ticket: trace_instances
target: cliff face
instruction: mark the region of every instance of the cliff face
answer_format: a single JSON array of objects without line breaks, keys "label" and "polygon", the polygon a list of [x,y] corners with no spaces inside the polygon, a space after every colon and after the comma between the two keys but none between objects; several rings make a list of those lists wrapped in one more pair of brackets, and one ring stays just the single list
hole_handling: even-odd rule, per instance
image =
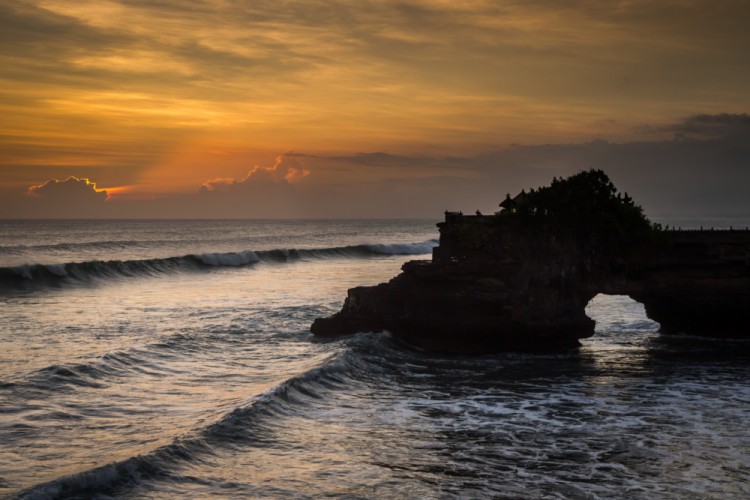
[{"label": "cliff face", "polygon": [[[364,331],[390,331],[396,339],[429,351],[468,354],[515,350],[559,349],[578,345],[578,340],[594,334],[594,322],[585,315],[585,306],[596,293],[625,294],[644,303],[648,316],[661,324],[663,333],[684,333],[723,337],[750,337],[750,232],[738,231],[672,232],[658,230],[633,218],[639,210],[629,199],[614,198],[616,191],[597,176],[591,186],[600,191],[603,184],[609,189],[605,201],[585,210],[596,214],[584,222],[571,224],[553,203],[544,201],[516,212],[512,205],[506,215],[474,216],[446,213],[446,221],[440,224],[440,245],[434,252],[432,261],[414,261],[404,264],[402,273],[386,284],[350,289],[342,311],[331,317],[317,319],[310,328],[315,335],[332,336]],[[613,197],[616,201],[612,210],[603,209]]]},{"label": "cliff face", "polygon": [[311,329],[317,335],[327,336],[364,331],[388,330],[399,340],[430,351],[465,353],[562,348],[578,345],[578,339],[592,336],[595,323],[585,315],[584,308],[592,296],[586,281],[591,262],[579,260],[573,249],[550,237],[529,238],[491,218],[463,218],[440,224],[441,240],[432,261],[412,261],[403,265],[403,273],[387,283],[372,287],[358,287],[350,290],[342,311],[330,318],[316,320]]},{"label": "cliff face", "polygon": [[390,282],[373,287],[358,287],[350,290],[342,311],[330,318],[317,319],[312,326],[312,332],[318,335],[329,336],[365,331],[389,330],[396,339],[429,351],[467,354],[511,350],[532,350],[568,347],[577,345],[577,340],[592,335],[594,323],[583,311],[587,301],[584,297],[553,295],[539,283],[525,285],[523,294],[513,289],[520,280],[517,272],[491,272],[468,265],[436,266],[414,260],[404,266],[404,272]]},{"label": "cliff face", "polygon": [[666,244],[654,262],[647,266],[647,272],[634,275],[625,283],[604,292],[627,294],[644,304],[648,317],[660,323],[662,334],[686,334],[722,338],[750,338],[750,231],[672,231],[665,233]]}]

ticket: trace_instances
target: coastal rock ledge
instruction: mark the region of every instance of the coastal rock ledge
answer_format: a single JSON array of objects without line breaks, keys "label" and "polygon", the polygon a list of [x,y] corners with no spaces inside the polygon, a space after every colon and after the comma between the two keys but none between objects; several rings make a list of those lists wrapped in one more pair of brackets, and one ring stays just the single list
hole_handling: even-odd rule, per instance
[{"label": "coastal rock ledge", "polygon": [[579,340],[593,335],[595,322],[584,314],[586,305],[598,293],[627,295],[644,304],[648,317],[660,323],[663,334],[686,334],[726,338],[750,338],[750,231],[670,231],[648,221],[642,210],[627,194],[620,194],[602,170],[590,170],[553,182],[551,186],[522,193],[501,203],[502,211],[492,215],[466,215],[446,211],[445,222],[439,223],[440,241],[430,261],[412,261],[404,264],[402,273],[387,283],[350,289],[342,310],[330,318],[317,318],[311,327],[312,334],[328,337],[368,331],[389,331],[396,340],[433,353],[464,354],[565,349],[579,345]]}]

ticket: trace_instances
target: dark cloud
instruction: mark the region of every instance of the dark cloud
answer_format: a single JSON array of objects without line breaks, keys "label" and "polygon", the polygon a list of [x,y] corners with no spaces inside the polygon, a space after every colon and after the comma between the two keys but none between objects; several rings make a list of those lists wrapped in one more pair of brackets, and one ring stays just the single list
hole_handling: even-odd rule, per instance
[{"label": "dark cloud", "polygon": [[[598,168],[605,170],[621,190],[628,191],[653,217],[698,216],[738,216],[750,213],[750,198],[747,191],[750,181],[750,126],[747,114],[694,115],[668,126],[654,126],[649,129],[652,134],[668,132],[669,138],[617,143],[600,140],[562,144],[515,145],[476,156],[462,157],[438,157],[391,155],[383,152],[331,157],[333,161],[371,168],[375,172],[388,171],[388,176],[373,184],[390,196],[390,207],[404,206],[406,197],[401,202],[394,197],[395,192],[409,193],[421,201],[421,205],[407,204],[417,214],[426,216],[444,209],[493,211],[506,192],[513,193],[525,188],[548,184],[554,176],[567,176],[583,169]],[[690,139],[682,140],[671,137],[680,134]],[[392,175],[400,170],[404,173],[399,178]],[[418,185],[422,190],[409,191]]]},{"label": "dark cloud", "polygon": [[[628,192],[652,218],[748,216],[750,205],[747,189],[750,184],[750,142],[747,138],[748,116],[744,114],[694,115],[668,126],[653,127],[663,132],[692,134],[690,140],[661,139],[620,143],[601,140],[562,144],[514,145],[480,155],[447,157],[394,154],[379,152],[329,156],[290,152],[280,155],[272,166],[254,166],[244,178],[208,180],[199,192],[152,200],[113,199],[104,204],[106,195],[95,190],[90,180],[72,178],[62,181],[50,181],[31,190],[32,196],[25,196],[23,216],[57,216],[77,206],[76,216],[95,216],[99,213],[122,217],[427,217],[439,219],[444,210],[494,212],[506,193],[514,193],[524,188],[547,185],[554,176],[565,176],[587,168],[599,168],[607,172],[619,189]],[[20,213],[0,210],[0,215]]]},{"label": "dark cloud", "polygon": [[638,129],[644,133],[672,133],[678,139],[716,139],[720,140],[745,139],[750,139],[750,114],[724,114],[701,114],[688,117],[677,123],[661,126],[649,126]]},{"label": "dark cloud", "polygon": [[244,178],[238,180],[231,178],[218,178],[204,182],[197,194],[182,197],[182,201],[191,206],[192,211],[198,206],[202,217],[249,217],[258,218],[281,217],[299,217],[302,212],[304,194],[300,193],[294,184],[308,176],[310,172],[302,163],[299,158],[293,155],[282,154],[278,156],[273,166],[268,167],[258,166],[253,167]]},{"label": "dark cloud", "polygon": [[[487,145],[496,140],[525,141],[576,140],[604,114],[617,115],[624,133],[655,110],[662,116],[689,108],[690,103],[724,102],[727,111],[746,101],[744,91],[750,84],[750,37],[745,36],[750,14],[746,1],[710,2],[706,0],[601,2],[596,0],[505,2],[485,1],[459,2],[386,0],[377,2],[241,0],[114,0],[107,2],[50,2],[20,0],[0,3],[0,76],[8,83],[0,93],[0,103],[8,128],[28,128],[41,138],[33,145],[41,154],[61,143],[43,144],[42,136],[86,128],[102,135],[99,151],[134,135],[139,143],[127,151],[143,151],[152,143],[169,141],[183,129],[188,136],[198,126],[209,135],[231,134],[277,145],[313,137],[299,147],[324,150],[416,150],[407,141],[426,145],[445,144],[450,154],[469,150],[466,143]],[[366,166],[399,164],[399,158],[371,153],[354,161]],[[87,151],[79,151],[89,164],[101,163]],[[150,163],[159,164],[159,151],[154,153]],[[693,109],[705,111],[709,103]],[[34,157],[35,166],[45,159]]]},{"label": "dark cloud", "polygon": [[[335,161],[368,167],[378,172],[387,171],[389,176],[377,182],[379,188],[390,196],[390,207],[409,206],[415,215],[428,216],[444,209],[493,211],[504,195],[526,188],[548,184],[554,176],[567,176],[583,169],[598,168],[605,170],[621,190],[628,191],[652,217],[699,216],[740,216],[750,213],[750,198],[746,192],[750,182],[750,138],[748,134],[748,114],[716,114],[712,115],[696,115],[667,126],[652,127],[652,131],[669,132],[666,139],[625,142],[610,142],[602,140],[563,144],[514,145],[476,156],[456,157],[403,156],[378,153],[333,157]],[[411,205],[395,196],[397,192],[410,192],[413,198],[421,200],[421,205]],[[690,134],[690,140],[675,140],[672,136],[679,133]],[[400,170],[404,173],[399,178],[392,175]],[[423,189],[410,191],[416,185]]]},{"label": "dark cloud", "polygon": [[358,153],[354,155],[350,155],[331,157],[332,159],[364,165],[371,166],[406,166],[414,164],[415,158],[407,156],[397,155],[381,152],[374,152],[370,153]]},{"label": "dark cloud", "polygon": [[57,14],[49,10],[37,6],[32,3],[21,0],[12,2],[1,2],[0,7],[0,53],[17,54],[19,50],[23,50],[36,53],[41,56],[45,50],[57,51],[61,49],[75,47],[84,47],[92,43],[100,44],[99,49],[103,42],[122,40],[119,36],[94,28],[72,18]]},{"label": "dark cloud", "polygon": [[46,201],[61,202],[72,202],[86,204],[94,203],[97,204],[104,203],[107,198],[107,194],[105,190],[96,190],[96,183],[86,178],[69,177],[65,180],[51,179],[40,185],[32,186],[27,190],[30,196],[37,197]]},{"label": "dark cloud", "polygon": [[105,217],[109,216],[107,197],[107,192],[103,190],[97,190],[96,183],[86,178],[69,177],[63,180],[51,179],[41,184],[29,187],[24,196],[19,196],[12,194],[8,198],[8,205],[0,207],[0,215],[5,216],[39,217],[44,218],[94,218]]},{"label": "dark cloud", "polygon": [[269,167],[257,166],[253,167],[243,179],[237,180],[230,178],[218,178],[207,181],[201,186],[201,192],[221,192],[254,189],[259,185],[266,187],[270,184],[279,184],[286,185],[300,180],[310,174],[310,172],[295,155],[284,154],[277,157],[276,161],[273,166]]},{"label": "dark cloud", "polygon": [[747,115],[712,115],[697,115],[670,126],[653,128],[673,133],[675,138],[636,142],[612,143],[601,140],[576,144],[515,146],[477,159],[487,177],[507,182],[512,187],[511,192],[519,188],[519,181],[523,180],[528,185],[547,182],[554,175],[568,175],[579,170],[593,167],[605,170],[621,190],[629,191],[651,216],[747,215],[750,211],[750,198],[746,192],[750,182],[750,138]]},{"label": "dark cloud", "polygon": [[0,59],[6,66],[1,73],[6,77],[36,84],[47,82],[68,83],[76,82],[84,86],[91,75],[78,71],[69,65],[70,59],[78,56],[107,50],[111,48],[136,41],[134,37],[125,33],[97,28],[77,19],[55,13],[47,9],[36,6],[33,2],[23,1],[0,3]]}]

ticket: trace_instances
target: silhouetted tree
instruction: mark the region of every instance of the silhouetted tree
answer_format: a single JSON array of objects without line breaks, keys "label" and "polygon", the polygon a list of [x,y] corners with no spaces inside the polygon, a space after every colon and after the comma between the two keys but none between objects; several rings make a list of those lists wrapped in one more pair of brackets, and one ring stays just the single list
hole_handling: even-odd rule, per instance
[{"label": "silhouetted tree", "polygon": [[625,253],[636,246],[651,239],[655,231],[661,228],[657,225],[652,225],[639,205],[635,204],[628,194],[621,195],[603,170],[591,169],[563,179],[554,178],[550,186],[528,191],[510,211],[501,211],[498,218],[521,224],[530,231],[542,230],[562,239],[574,239],[578,247],[587,248],[596,252]]}]

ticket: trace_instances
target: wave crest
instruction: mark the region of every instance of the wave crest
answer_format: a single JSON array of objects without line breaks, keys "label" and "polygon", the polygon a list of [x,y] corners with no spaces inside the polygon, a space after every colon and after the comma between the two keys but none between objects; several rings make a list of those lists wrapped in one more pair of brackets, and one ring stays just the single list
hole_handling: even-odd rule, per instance
[{"label": "wave crest", "polygon": [[204,264],[211,266],[230,266],[232,267],[243,266],[259,262],[258,256],[252,251],[245,251],[241,252],[219,253],[206,253],[195,256]]},{"label": "wave crest", "polygon": [[436,239],[415,243],[369,244],[312,249],[280,249],[260,251],[219,252],[195,254],[173,257],[137,260],[121,260],[74,262],[59,264],[27,264],[11,267],[0,267],[0,289],[9,290],[39,287],[56,287],[79,283],[88,283],[101,280],[118,279],[142,276],[152,276],[161,274],[207,270],[219,267],[240,267],[252,265],[260,262],[275,263],[336,258],[369,258],[399,255],[416,255],[429,254],[438,243]]}]

